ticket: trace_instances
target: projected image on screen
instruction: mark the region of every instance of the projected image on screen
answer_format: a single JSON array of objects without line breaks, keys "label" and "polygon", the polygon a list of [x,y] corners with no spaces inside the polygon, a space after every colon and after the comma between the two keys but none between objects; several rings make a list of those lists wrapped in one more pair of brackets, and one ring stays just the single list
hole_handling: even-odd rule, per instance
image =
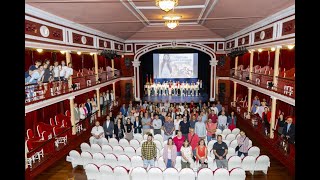
[{"label": "projected image on screen", "polygon": [[184,53],[182,54],[155,54],[153,55],[154,59],[154,78],[197,78],[198,76],[198,54],[196,53]]}]

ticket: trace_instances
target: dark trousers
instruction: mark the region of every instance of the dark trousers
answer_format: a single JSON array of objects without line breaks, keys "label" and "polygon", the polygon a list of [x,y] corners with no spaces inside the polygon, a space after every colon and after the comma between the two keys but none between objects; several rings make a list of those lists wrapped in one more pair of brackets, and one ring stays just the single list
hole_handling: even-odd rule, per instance
[{"label": "dark trousers", "polygon": [[185,139],[188,139],[188,134],[183,134],[181,135],[185,137]]},{"label": "dark trousers", "polygon": [[239,157],[243,154],[245,155],[243,156],[248,156],[248,153],[246,153],[238,151],[238,155]]},{"label": "dark trousers", "polygon": [[161,129],[154,129],[154,135],[159,134],[161,135]]},{"label": "dark trousers", "polygon": [[109,138],[112,138],[112,134],[107,135],[106,133],[105,136],[109,141]]}]

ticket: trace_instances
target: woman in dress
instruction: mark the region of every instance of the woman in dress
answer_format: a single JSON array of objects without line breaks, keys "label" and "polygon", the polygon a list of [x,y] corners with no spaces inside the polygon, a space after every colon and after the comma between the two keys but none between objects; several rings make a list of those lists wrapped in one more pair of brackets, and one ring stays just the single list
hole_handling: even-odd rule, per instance
[{"label": "woman in dress", "polygon": [[278,129],[278,133],[281,135],[286,122],[284,119],[284,112],[281,112],[278,119],[277,120],[277,126],[276,126]]},{"label": "woman in dress", "polygon": [[134,130],[134,134],[138,133],[141,134],[142,132],[142,123],[139,117],[137,116],[136,115],[135,120],[133,126]]},{"label": "woman in dress", "polygon": [[119,141],[120,138],[121,140],[124,136],[124,126],[121,119],[117,118],[116,120],[116,124],[114,126],[114,130],[115,138]]},{"label": "woman in dress", "polygon": [[227,123],[229,124],[228,127],[231,131],[235,128],[236,128],[236,124],[237,118],[234,114],[234,112],[233,110],[229,116],[228,115]]},{"label": "woman in dress", "polygon": [[194,166],[194,161],[192,157],[193,156],[192,147],[191,147],[189,142],[188,139],[185,139],[183,143],[183,147],[182,145],[180,152],[181,150],[181,157],[182,155],[181,162],[181,166],[182,170],[184,168],[193,168]]},{"label": "woman in dress", "polygon": [[126,119],[126,123],[124,127],[125,128],[126,138],[128,141],[132,140],[133,138],[133,124],[131,123],[131,119],[127,117]]},{"label": "woman in dress", "polygon": [[175,166],[176,162],[177,152],[177,148],[174,144],[172,138],[170,138],[172,137],[168,138],[167,144],[164,145],[163,154],[163,158],[167,168],[171,168]]},{"label": "woman in dress", "polygon": [[208,153],[207,151],[207,147],[206,147],[204,139],[201,139],[199,142],[197,147],[196,148],[196,161],[199,161],[199,165],[200,163],[202,168],[203,167],[207,158]]}]

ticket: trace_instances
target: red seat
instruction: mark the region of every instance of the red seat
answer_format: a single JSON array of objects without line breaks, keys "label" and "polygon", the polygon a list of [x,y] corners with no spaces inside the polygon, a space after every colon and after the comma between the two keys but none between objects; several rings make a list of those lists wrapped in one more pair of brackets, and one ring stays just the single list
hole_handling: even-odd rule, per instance
[{"label": "red seat", "polygon": [[39,122],[37,126],[37,128],[38,136],[41,137],[41,140],[47,140],[52,138],[53,137],[52,130],[52,126],[48,124],[42,123],[44,122]]},{"label": "red seat", "polygon": [[33,140],[39,140],[42,138],[40,137],[35,137],[33,131],[31,129],[27,129],[27,134],[26,132],[27,138],[28,140],[32,139]]}]

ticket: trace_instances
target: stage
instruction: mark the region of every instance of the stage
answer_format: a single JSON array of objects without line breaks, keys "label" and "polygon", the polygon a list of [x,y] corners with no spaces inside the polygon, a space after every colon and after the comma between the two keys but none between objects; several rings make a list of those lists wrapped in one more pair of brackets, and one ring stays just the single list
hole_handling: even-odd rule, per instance
[{"label": "stage", "polygon": [[161,101],[164,102],[169,101],[169,103],[183,103],[185,102],[190,103],[192,100],[194,103],[198,103],[200,99],[203,102],[207,102],[208,100],[208,95],[205,93],[200,96],[149,96],[145,95],[143,98],[143,101],[159,102]]}]

